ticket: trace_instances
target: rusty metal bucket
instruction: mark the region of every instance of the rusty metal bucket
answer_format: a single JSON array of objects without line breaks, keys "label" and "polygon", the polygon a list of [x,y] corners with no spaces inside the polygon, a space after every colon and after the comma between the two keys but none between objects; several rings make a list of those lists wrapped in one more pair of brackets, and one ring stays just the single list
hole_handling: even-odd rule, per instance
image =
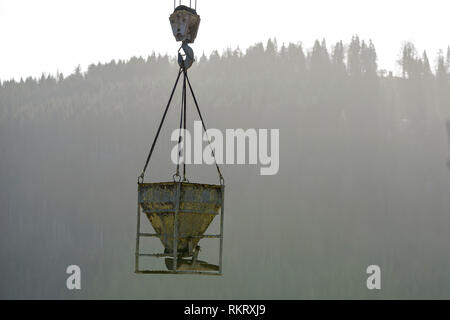
[{"label": "rusty metal bucket", "polygon": [[[180,257],[189,257],[193,255],[200,239],[202,238],[206,230],[217,214],[219,214],[222,206],[222,189],[220,185],[214,185],[190,183],[166,182],[160,183],[142,183],[138,185],[139,199],[139,203],[143,212],[147,216],[157,235],[161,241],[165,249],[164,253],[173,255],[176,240],[176,254]],[[180,196],[177,198],[177,185],[180,184]],[[174,220],[178,205],[178,209],[177,224]]]}]

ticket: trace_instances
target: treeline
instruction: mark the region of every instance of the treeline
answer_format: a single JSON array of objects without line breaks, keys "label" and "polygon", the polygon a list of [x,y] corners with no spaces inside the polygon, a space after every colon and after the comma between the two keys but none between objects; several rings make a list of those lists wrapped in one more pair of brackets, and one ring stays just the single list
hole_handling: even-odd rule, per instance
[{"label": "treeline", "polygon": [[[228,82],[236,80],[242,85],[244,81],[263,84],[267,84],[278,78],[282,79],[283,86],[295,88],[313,102],[322,99],[331,92],[340,100],[351,91],[356,92],[360,89],[369,90],[378,90],[379,80],[396,78],[392,73],[378,67],[376,49],[372,41],[361,40],[355,35],[346,46],[340,41],[329,47],[324,40],[315,42],[312,48],[307,49],[301,44],[290,44],[278,46],[276,40],[270,39],[265,46],[259,42],[245,51],[228,49],[221,54],[215,51],[208,57],[203,54],[198,58],[198,62],[192,69],[193,76],[209,83],[218,82],[217,88]],[[134,57],[126,61],[121,60],[90,65],[84,73],[78,65],[72,74],[65,77],[62,73],[43,75],[39,78],[29,77],[18,81],[2,79],[0,87],[0,111],[2,116],[15,115],[29,116],[40,111],[64,110],[68,114],[80,112],[93,105],[91,100],[95,95],[99,100],[106,99],[122,90],[147,88],[169,81],[177,68],[176,59],[172,57],[153,54],[146,58]],[[436,69],[432,70],[426,50],[420,55],[412,42],[403,44],[401,57],[397,62],[401,69],[401,78],[411,80],[410,84],[416,92],[417,81],[440,88],[440,92],[435,92],[444,103],[448,102],[446,93],[450,77],[450,45],[446,55],[441,50],[436,58]],[[97,103],[95,109],[106,111],[106,103]],[[100,92],[106,96],[99,97]]]},{"label": "treeline", "polygon": [[[230,49],[225,50],[221,55],[215,50],[209,57],[201,55],[199,61],[202,66],[208,64],[213,66],[220,61],[227,62],[242,60],[246,62],[253,59],[277,58],[291,65],[296,72],[307,72],[311,75],[326,72],[344,73],[350,76],[387,76],[388,72],[384,69],[379,70],[377,63],[377,56],[376,49],[372,41],[360,40],[359,36],[354,36],[348,45],[344,45],[342,41],[335,43],[329,50],[325,40],[316,40],[311,50],[304,48],[302,44],[288,43],[278,47],[276,39],[269,39],[265,47],[262,42],[248,48],[244,54],[239,48],[234,50]],[[67,81],[75,81],[81,79],[91,79],[100,78],[111,81],[126,81],[129,77],[133,78],[152,73],[166,71],[169,66],[177,61],[174,57],[157,55],[153,53],[145,59],[141,57],[134,57],[127,61],[121,60],[103,64],[91,64],[86,72],[82,73],[79,65],[72,74],[66,77],[62,73],[43,75],[39,78],[29,77],[18,81],[12,80],[0,79],[3,88],[19,85],[29,86],[39,84],[44,86]],[[402,52],[401,57],[397,62],[401,67],[402,77],[407,78],[434,76],[440,79],[448,79],[450,72],[450,47],[449,45],[445,56],[443,49],[439,51],[436,58],[437,63],[434,71],[431,67],[426,50],[419,54],[413,43],[407,42],[402,45]]]},{"label": "treeline", "polygon": [[[238,49],[227,49],[220,55],[216,50],[208,57],[203,54],[199,61],[202,65],[208,63],[214,64],[221,60],[251,59],[258,58],[262,59],[276,57],[288,63],[292,63],[294,71],[315,73],[326,72],[341,72],[351,76],[385,76],[389,73],[384,69],[378,70],[376,49],[372,41],[360,40],[359,36],[354,36],[348,45],[344,45],[342,41],[337,42],[328,49],[325,39],[321,41],[316,40],[313,47],[309,50],[305,49],[302,44],[291,43],[278,47],[276,39],[269,39],[265,47],[261,42],[247,49],[245,53]],[[147,74],[151,72],[165,71],[170,63],[177,61],[173,57],[157,55],[154,53],[145,59],[141,57],[134,57],[127,61],[119,60],[104,64],[91,64],[86,72],[82,73],[79,65],[72,74],[65,78],[62,73],[43,75],[38,79],[30,77],[19,81],[2,79],[2,87],[9,87],[13,85],[47,84],[66,81],[72,81],[82,78],[95,78],[99,77],[113,81],[118,80],[127,80],[127,77],[134,77]],[[448,79],[450,72],[450,45],[445,55],[443,50],[439,50],[436,59],[437,63],[434,71],[431,67],[426,50],[419,54],[413,43],[407,42],[402,45],[401,57],[397,62],[401,67],[402,77],[407,78],[434,76],[440,79]]]}]

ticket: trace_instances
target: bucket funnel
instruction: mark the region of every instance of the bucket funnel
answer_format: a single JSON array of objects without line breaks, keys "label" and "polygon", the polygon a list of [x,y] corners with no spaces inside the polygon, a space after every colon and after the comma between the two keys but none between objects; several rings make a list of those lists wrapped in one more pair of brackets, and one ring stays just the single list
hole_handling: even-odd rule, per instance
[{"label": "bucket funnel", "polygon": [[[220,185],[213,185],[189,183],[180,183],[180,191],[177,230],[177,256],[182,257],[189,257],[194,255],[196,246],[212,221],[220,212],[222,204],[222,190]],[[164,182],[162,183],[142,183],[138,185],[139,199],[139,203],[143,212],[147,216],[157,235],[165,248],[164,253],[172,255],[174,251],[175,229],[174,221],[177,203],[177,188],[178,182]]]}]

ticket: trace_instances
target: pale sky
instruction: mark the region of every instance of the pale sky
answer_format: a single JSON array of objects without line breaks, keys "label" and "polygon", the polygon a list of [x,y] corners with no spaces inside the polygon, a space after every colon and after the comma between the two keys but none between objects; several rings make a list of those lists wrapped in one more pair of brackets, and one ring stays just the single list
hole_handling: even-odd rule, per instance
[{"label": "pale sky", "polygon": [[[192,46],[197,55],[208,54],[214,49],[221,51],[228,47],[245,49],[256,42],[265,41],[270,37],[277,37],[278,44],[301,41],[306,48],[310,49],[315,39],[326,38],[329,47],[339,39],[348,42],[354,33],[365,39],[372,39],[377,47],[380,68],[396,71],[395,62],[398,58],[402,41],[413,41],[420,52],[426,49],[433,66],[438,48],[445,51],[450,42],[450,0],[316,0],[238,1],[198,0],[198,12],[202,19],[197,39]],[[173,9],[173,0],[0,0],[0,80],[32,76],[38,76],[43,73],[54,73],[58,70],[67,75],[79,64],[84,71],[90,63],[107,62],[113,59],[127,59],[133,56],[148,56],[152,51],[175,55],[179,46],[172,35],[168,18]]]}]

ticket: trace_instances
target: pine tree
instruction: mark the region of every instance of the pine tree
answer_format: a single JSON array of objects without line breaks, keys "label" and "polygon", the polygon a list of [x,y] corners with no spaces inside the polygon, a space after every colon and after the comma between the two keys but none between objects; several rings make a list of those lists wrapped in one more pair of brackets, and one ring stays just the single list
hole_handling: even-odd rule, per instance
[{"label": "pine tree", "polygon": [[431,76],[432,74],[430,65],[429,60],[427,56],[427,55],[426,51],[423,52],[422,61],[422,74],[425,76]]},{"label": "pine tree", "polygon": [[362,73],[366,76],[376,76],[377,69],[376,56],[376,52],[373,43],[370,41],[368,46],[364,41],[362,41],[361,48],[360,56],[361,66]]},{"label": "pine tree", "polygon": [[437,65],[436,76],[438,80],[438,81],[442,81],[442,82],[446,80],[447,74],[446,66],[444,56],[442,50],[439,50],[438,54]]},{"label": "pine tree", "polygon": [[287,62],[290,68],[292,68],[295,72],[299,72],[303,74],[305,73],[306,69],[306,57],[301,44],[296,45],[292,43],[290,43],[286,49],[286,56]]},{"label": "pine tree", "polygon": [[349,46],[347,57],[347,64],[348,72],[350,76],[356,77],[361,75],[361,62],[360,58],[361,46],[360,41],[358,36],[353,36],[351,42]]},{"label": "pine tree", "polygon": [[417,56],[417,52],[414,44],[410,42],[406,42],[403,46],[402,53],[402,57],[399,63],[402,68],[402,74],[404,78],[408,77],[409,78],[414,78],[418,77],[421,73],[420,68],[421,70],[421,61]]},{"label": "pine tree", "polygon": [[369,42],[368,54],[369,56],[369,66],[370,74],[375,75],[376,75],[378,69],[377,60],[377,55],[376,51],[375,46],[371,40]]},{"label": "pine tree", "polygon": [[63,73],[61,73],[58,69],[56,76],[58,82],[62,82],[64,80],[64,76]]},{"label": "pine tree", "polygon": [[447,51],[447,56],[446,60],[447,66],[447,71],[450,75],[450,46],[448,46]]},{"label": "pine tree", "polygon": [[79,65],[75,68],[74,73],[76,76],[80,76],[81,74],[81,66]]},{"label": "pine tree", "polygon": [[310,66],[311,72],[313,77],[316,77],[324,79],[329,76],[330,61],[329,54],[327,49],[325,39],[320,44],[316,39],[313,49],[311,53],[310,62]]},{"label": "pine tree", "polygon": [[275,38],[272,42],[272,39],[269,39],[266,46],[266,54],[267,54],[272,57],[276,55],[277,49],[277,42]]},{"label": "pine tree", "polygon": [[335,70],[336,74],[342,75],[346,73],[346,68],[344,60],[345,58],[344,47],[342,41],[338,41],[335,45],[332,52],[332,61],[333,69]]},{"label": "pine tree", "polygon": [[326,67],[328,67],[330,64],[330,55],[329,55],[325,39],[323,39],[321,44],[321,48],[322,60]]},{"label": "pine tree", "polygon": [[321,68],[323,67],[322,60],[322,48],[318,40],[315,40],[315,41],[310,57],[310,66],[311,72],[313,75],[319,73]]},{"label": "pine tree", "polygon": [[203,65],[203,64],[207,62],[207,58],[204,51],[203,51],[201,56],[199,60],[199,64]]}]

